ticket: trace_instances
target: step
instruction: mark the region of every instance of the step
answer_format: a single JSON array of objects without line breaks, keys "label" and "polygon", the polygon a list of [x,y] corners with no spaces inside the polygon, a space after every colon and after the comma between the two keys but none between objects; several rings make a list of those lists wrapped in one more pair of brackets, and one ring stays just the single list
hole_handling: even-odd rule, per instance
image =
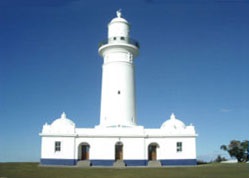
[{"label": "step", "polygon": [[114,162],[113,167],[126,167],[126,165],[124,161],[122,160],[118,160]]},{"label": "step", "polygon": [[148,167],[161,167],[162,166],[160,161],[154,160],[156,161],[149,161],[148,163]]},{"label": "step", "polygon": [[82,161],[78,161],[77,164],[78,167],[90,167],[91,166],[91,162],[88,160],[80,160]]}]

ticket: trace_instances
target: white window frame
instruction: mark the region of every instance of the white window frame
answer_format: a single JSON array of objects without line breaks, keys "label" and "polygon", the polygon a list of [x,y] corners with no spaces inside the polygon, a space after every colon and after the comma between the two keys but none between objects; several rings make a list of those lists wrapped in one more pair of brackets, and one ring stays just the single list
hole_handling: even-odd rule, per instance
[{"label": "white window frame", "polygon": [[55,153],[56,152],[60,152],[61,150],[61,141],[55,141],[54,148]]}]

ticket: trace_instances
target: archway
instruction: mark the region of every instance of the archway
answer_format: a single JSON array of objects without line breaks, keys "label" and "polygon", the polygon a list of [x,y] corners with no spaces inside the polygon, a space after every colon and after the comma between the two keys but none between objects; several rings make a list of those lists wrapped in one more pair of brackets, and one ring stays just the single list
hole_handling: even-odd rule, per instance
[{"label": "archway", "polygon": [[123,160],[123,143],[121,142],[117,142],[115,145],[115,158],[116,162],[118,160]]},{"label": "archway", "polygon": [[156,143],[151,143],[148,147],[148,160],[151,161],[156,161],[157,159],[157,148],[160,146]]},{"label": "archway", "polygon": [[90,152],[90,145],[87,143],[81,143],[79,146],[78,159],[81,160],[89,160]]}]

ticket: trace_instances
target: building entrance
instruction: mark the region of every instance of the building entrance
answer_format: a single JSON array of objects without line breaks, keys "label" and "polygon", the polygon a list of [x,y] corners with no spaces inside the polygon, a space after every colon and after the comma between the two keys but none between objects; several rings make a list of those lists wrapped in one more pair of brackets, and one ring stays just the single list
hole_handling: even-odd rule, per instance
[{"label": "building entrance", "polygon": [[123,160],[123,143],[121,142],[117,142],[115,145],[115,158],[116,162],[118,160]]},{"label": "building entrance", "polygon": [[82,160],[89,160],[90,145],[86,143],[84,143],[80,145],[79,148],[79,159]]},{"label": "building entrance", "polygon": [[148,160],[153,161],[157,160],[157,150],[158,144],[156,143],[151,143],[148,147]]}]

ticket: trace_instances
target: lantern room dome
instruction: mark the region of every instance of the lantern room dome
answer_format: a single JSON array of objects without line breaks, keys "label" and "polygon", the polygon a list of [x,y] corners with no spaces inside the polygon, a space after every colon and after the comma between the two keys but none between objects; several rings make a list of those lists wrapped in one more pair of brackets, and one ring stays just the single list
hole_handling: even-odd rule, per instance
[{"label": "lantern room dome", "polygon": [[118,23],[116,22],[121,23],[119,22],[123,23],[127,23],[128,25],[128,21],[125,19],[121,17],[115,17],[117,18],[113,18],[110,23],[110,24],[114,23]]},{"label": "lantern room dome", "polygon": [[128,24],[127,20],[121,17],[122,16],[121,11],[122,10],[118,10],[116,13],[117,17],[113,18],[110,23],[110,24],[113,23],[120,22],[127,23]]}]

